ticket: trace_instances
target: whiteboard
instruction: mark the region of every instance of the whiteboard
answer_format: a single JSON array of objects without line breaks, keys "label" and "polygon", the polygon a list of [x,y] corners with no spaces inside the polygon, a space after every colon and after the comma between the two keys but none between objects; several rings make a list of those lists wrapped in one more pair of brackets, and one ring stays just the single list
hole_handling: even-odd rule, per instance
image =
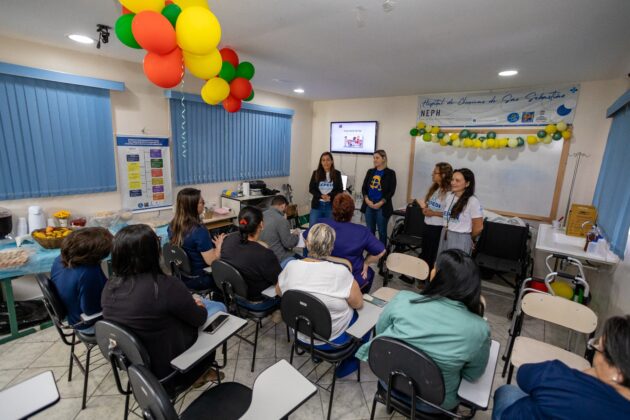
[{"label": "whiteboard", "polygon": [[508,215],[513,215],[540,220],[552,220],[555,216],[559,192],[557,185],[561,185],[568,148],[568,143],[564,141],[554,141],[549,144],[527,145],[523,147],[485,150],[469,148],[457,148],[424,141],[419,137],[413,139],[411,178],[410,198],[423,198],[431,184],[431,174],[437,162],[449,162],[454,169],[469,168],[475,174],[476,188],[475,193],[484,208]]}]

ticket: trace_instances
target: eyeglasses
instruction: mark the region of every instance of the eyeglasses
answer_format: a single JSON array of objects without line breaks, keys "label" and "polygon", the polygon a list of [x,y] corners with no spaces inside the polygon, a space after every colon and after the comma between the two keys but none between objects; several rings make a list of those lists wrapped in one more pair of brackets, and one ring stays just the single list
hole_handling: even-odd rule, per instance
[{"label": "eyeglasses", "polygon": [[604,349],[602,348],[601,337],[596,337],[598,338],[593,338],[589,339],[587,343],[587,347],[589,350],[593,350],[603,354],[604,353]]}]

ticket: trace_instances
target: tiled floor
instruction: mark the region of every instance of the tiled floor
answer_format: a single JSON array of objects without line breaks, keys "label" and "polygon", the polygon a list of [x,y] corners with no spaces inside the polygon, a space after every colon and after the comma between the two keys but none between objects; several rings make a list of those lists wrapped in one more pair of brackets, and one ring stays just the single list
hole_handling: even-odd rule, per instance
[{"label": "tiled floor", "polygon": [[[76,368],[71,383],[67,379],[69,348],[62,343],[54,329],[50,328],[0,346],[0,389],[12,385],[46,370],[53,370],[62,399],[61,402],[35,417],[49,419],[111,419],[122,418],[124,399],[117,391],[108,364],[90,373],[87,408],[81,411],[82,374]],[[252,346],[235,338],[229,341],[228,363],[224,371],[228,381],[232,380],[251,386],[260,372],[280,359],[288,359],[290,348],[286,340],[285,324],[273,325],[269,319],[264,325],[264,333],[259,341],[255,371],[251,374]],[[356,376],[337,381],[332,419],[369,419],[376,379],[367,365],[362,363],[361,383],[356,382]],[[511,295],[495,290],[490,283],[483,292],[488,304],[486,315],[492,331],[492,337],[501,343],[501,353],[505,347],[509,322],[505,316],[511,307]],[[290,419],[324,419],[328,409],[329,392],[320,391],[292,415]],[[566,333],[559,332],[540,322],[530,320],[525,322],[524,335],[547,341],[559,345],[566,345]],[[191,391],[178,404],[179,410],[186,406],[198,396],[201,391]],[[382,405],[377,405],[376,418],[403,418],[396,415],[388,416]],[[494,383],[495,389],[505,382],[500,373],[503,363],[499,362]],[[491,417],[491,410],[478,412],[475,418],[483,419]],[[408,288],[403,282],[395,280],[390,283],[391,287]],[[317,367],[314,375],[321,375],[326,367]],[[330,384],[330,373],[321,382]],[[378,287],[382,280],[377,277],[374,288]],[[96,348],[93,354],[100,354]],[[296,358],[301,363],[304,359]]]}]

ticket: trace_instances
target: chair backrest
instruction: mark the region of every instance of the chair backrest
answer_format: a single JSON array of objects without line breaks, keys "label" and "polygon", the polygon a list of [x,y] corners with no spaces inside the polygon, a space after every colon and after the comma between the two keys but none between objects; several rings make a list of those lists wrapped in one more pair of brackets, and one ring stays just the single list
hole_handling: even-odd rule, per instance
[{"label": "chair backrest", "polygon": [[323,302],[318,298],[306,292],[297,290],[288,290],[282,294],[281,305],[282,318],[289,327],[309,337],[326,340],[330,339],[332,328],[332,324],[330,312]]},{"label": "chair backrest", "polygon": [[268,249],[269,248],[269,244],[266,242],[262,240],[258,240],[257,242],[264,247]]},{"label": "chair backrest", "polygon": [[245,298],[247,297],[248,287],[240,272],[235,267],[224,261],[220,260],[216,260],[211,265],[213,277],[218,288],[225,293],[224,289],[231,289],[235,295]]},{"label": "chair backrest", "polygon": [[424,233],[426,225],[424,215],[422,212],[422,209],[415,201],[407,205],[405,213],[404,234],[413,236],[418,237],[422,237]]},{"label": "chair backrest", "polygon": [[97,343],[104,357],[114,363],[118,369],[126,371],[130,365],[143,365],[150,366],[150,360],[148,352],[137,336],[125,327],[115,322],[104,320],[100,320],[95,325],[95,332]]},{"label": "chair backrest", "polygon": [[399,253],[390,253],[386,261],[387,270],[421,280],[425,280],[429,274],[429,266],[424,260],[410,255]]},{"label": "chair backrest", "polygon": [[134,397],[141,411],[144,419],[159,420],[177,420],[178,416],[167,393],[159,381],[147,367],[140,365],[131,365],[128,370],[129,379]]},{"label": "chair backrest", "polygon": [[326,260],[335,263],[344,265],[352,274],[352,265],[348,259],[339,257],[331,256],[329,256],[324,259]]},{"label": "chair backrest", "polygon": [[67,312],[65,306],[58,296],[54,283],[44,274],[37,274],[36,276],[37,282],[42,292],[44,305],[54,325],[66,345],[72,345],[67,339],[72,336],[73,332],[65,332],[68,330],[68,326],[64,324],[64,320],[67,316]]},{"label": "chair backrest", "polygon": [[182,275],[190,276],[192,270],[188,256],[181,247],[168,243],[163,246],[162,252],[165,263],[172,271],[172,275],[179,277]]},{"label": "chair backrest", "polygon": [[583,305],[564,298],[543,293],[528,293],[522,299],[521,306],[524,313],[530,316],[568,328],[581,333],[588,334],[592,333],[597,327],[598,318],[596,314],[589,308]]},{"label": "chair backrest", "polygon": [[527,252],[527,242],[529,234],[529,226],[519,226],[502,223],[492,222],[484,219],[483,230],[476,246],[477,254],[483,254],[498,258],[514,261],[523,261]]},{"label": "chair backrest", "polygon": [[443,402],[445,394],[445,388],[441,370],[429,356],[421,350],[398,339],[390,337],[378,337],[371,342],[368,359],[369,366],[375,375],[386,384],[391,384],[391,388],[406,395],[411,396],[413,387],[416,396],[435,405],[439,405]]}]

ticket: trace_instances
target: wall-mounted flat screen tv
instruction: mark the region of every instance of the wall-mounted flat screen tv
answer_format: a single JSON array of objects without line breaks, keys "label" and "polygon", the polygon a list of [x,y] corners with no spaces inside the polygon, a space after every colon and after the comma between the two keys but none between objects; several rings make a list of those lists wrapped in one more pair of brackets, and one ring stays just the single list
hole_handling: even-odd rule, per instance
[{"label": "wall-mounted flat screen tv", "polygon": [[364,154],[372,154],[376,151],[378,125],[377,121],[342,121],[338,122],[331,122],[330,139],[330,152],[335,153]]}]

